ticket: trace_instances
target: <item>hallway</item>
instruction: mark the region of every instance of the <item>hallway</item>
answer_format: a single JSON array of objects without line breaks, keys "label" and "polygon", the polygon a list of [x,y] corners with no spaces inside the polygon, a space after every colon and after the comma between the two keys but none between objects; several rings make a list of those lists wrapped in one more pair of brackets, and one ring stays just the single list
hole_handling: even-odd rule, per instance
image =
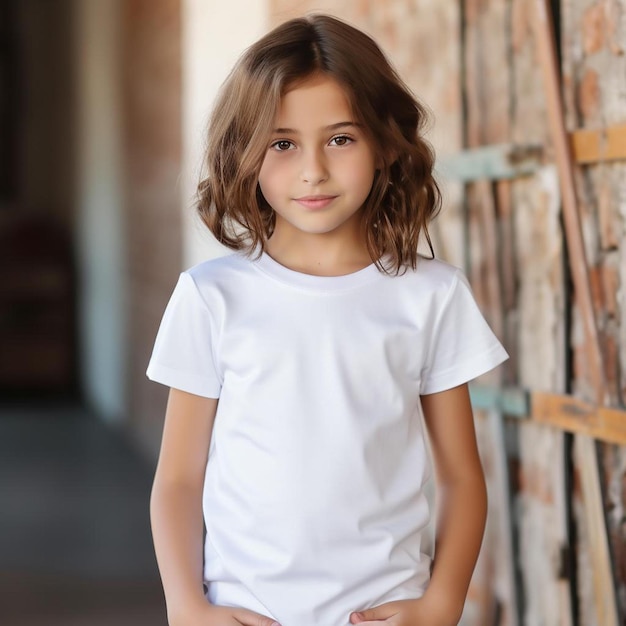
[{"label": "hallway", "polygon": [[152,549],[148,513],[151,470],[119,433],[78,408],[69,406],[50,409],[0,408],[0,623],[7,626],[166,626],[162,593]]}]

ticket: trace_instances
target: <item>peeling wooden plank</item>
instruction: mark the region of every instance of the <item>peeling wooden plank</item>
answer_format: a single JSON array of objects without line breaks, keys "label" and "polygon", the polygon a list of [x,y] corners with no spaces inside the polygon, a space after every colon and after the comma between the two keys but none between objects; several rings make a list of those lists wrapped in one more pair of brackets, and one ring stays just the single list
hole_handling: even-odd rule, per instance
[{"label": "peeling wooden plank", "polygon": [[503,340],[510,357],[502,367],[502,380],[504,384],[513,384],[518,378],[519,333],[517,331],[517,281],[515,239],[513,228],[513,213],[512,184],[510,180],[500,180],[495,183],[494,187],[497,214],[500,269],[502,292]]},{"label": "peeling wooden plank", "polygon": [[494,559],[494,579],[493,583],[498,601],[500,612],[499,620],[493,622],[499,626],[516,626],[519,622],[518,617],[519,611],[515,576],[514,571],[515,549],[512,537],[513,533],[511,482],[509,461],[507,455],[503,416],[499,409],[493,409],[486,412],[487,421],[486,425],[490,433],[492,445],[491,453],[492,457],[493,471],[490,476],[491,490],[495,497],[489,494],[489,502],[499,502],[497,514],[494,521],[496,536],[494,547],[497,551],[497,555]]},{"label": "peeling wooden plank", "polygon": [[615,596],[615,585],[613,577],[610,550],[605,519],[597,452],[595,443],[590,437],[583,435],[576,435],[575,445],[579,468],[585,511],[590,511],[595,514],[586,514],[587,534],[591,555],[593,570],[592,574],[596,614],[599,626],[619,626],[619,620],[617,612],[617,602]]},{"label": "peeling wooden plank", "polygon": [[[537,152],[510,145],[510,78],[505,52],[507,48],[506,10],[507,0],[489,0],[485,3],[474,0],[465,0],[463,51],[465,110],[465,136],[467,151],[449,159],[443,175],[468,183],[466,187],[467,227],[467,271],[476,296],[494,332],[502,341],[504,333],[504,313],[502,303],[501,266],[497,199],[491,179],[515,177],[532,171],[533,167],[524,168]],[[477,429],[481,434],[480,440],[490,503],[485,541],[479,559],[482,567],[472,579],[471,590],[483,592],[475,604],[477,611],[468,623],[477,626],[517,626],[519,613],[514,564],[513,526],[510,514],[512,499],[508,477],[509,466],[504,435],[503,417],[498,406],[493,406],[487,411],[477,413]],[[481,379],[500,387],[503,370],[499,368]],[[486,32],[493,48],[502,52],[495,55],[484,45]]]}]

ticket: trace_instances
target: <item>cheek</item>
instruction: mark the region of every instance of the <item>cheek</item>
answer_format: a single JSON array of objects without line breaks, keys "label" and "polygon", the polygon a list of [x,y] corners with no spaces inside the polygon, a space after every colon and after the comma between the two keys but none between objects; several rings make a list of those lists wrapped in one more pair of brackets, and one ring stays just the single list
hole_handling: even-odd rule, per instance
[{"label": "cheek", "polygon": [[273,164],[269,167],[262,167],[259,173],[258,184],[260,191],[268,205],[275,211],[279,211],[286,200],[288,192],[285,180],[285,175],[282,168],[276,167]]},{"label": "cheek", "polygon": [[366,196],[372,186],[375,174],[375,168],[373,159],[364,158],[359,160],[351,170],[351,181],[355,188],[360,189]]},{"label": "cheek", "polygon": [[279,189],[280,183],[284,176],[281,166],[270,159],[266,158],[263,163],[259,172],[258,181],[260,187],[264,195],[276,193]]},{"label": "cheek", "polygon": [[259,184],[263,184],[263,182],[266,178],[268,174],[269,166],[268,162],[267,157],[263,160],[260,170],[259,169],[258,180]]},{"label": "cheek", "polygon": [[262,193],[268,200],[268,195],[271,195],[271,191],[273,186],[271,179],[271,172],[266,168],[262,167],[259,173],[258,179],[258,183]]}]

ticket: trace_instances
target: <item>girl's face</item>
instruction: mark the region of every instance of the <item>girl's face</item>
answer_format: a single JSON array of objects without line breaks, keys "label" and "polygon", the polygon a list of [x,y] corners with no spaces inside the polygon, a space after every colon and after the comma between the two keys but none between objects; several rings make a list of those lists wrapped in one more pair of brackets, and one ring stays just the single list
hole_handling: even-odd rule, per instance
[{"label": "girl's face", "polygon": [[286,93],[282,99],[275,121],[270,142],[259,175],[259,185],[264,197],[276,214],[275,236],[302,234],[317,235],[332,233],[353,237],[359,230],[362,207],[372,187],[376,168],[376,157],[362,127],[356,122],[344,90],[335,80],[324,75],[315,75]]}]

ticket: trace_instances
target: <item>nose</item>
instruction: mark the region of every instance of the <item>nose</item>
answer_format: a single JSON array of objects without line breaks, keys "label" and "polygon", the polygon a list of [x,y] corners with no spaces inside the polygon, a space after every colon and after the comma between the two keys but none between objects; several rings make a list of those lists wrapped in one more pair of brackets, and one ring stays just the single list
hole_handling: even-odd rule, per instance
[{"label": "nose", "polygon": [[303,151],[303,154],[301,168],[301,180],[313,186],[325,181],[328,177],[328,170],[323,151],[315,149],[315,150]]}]

